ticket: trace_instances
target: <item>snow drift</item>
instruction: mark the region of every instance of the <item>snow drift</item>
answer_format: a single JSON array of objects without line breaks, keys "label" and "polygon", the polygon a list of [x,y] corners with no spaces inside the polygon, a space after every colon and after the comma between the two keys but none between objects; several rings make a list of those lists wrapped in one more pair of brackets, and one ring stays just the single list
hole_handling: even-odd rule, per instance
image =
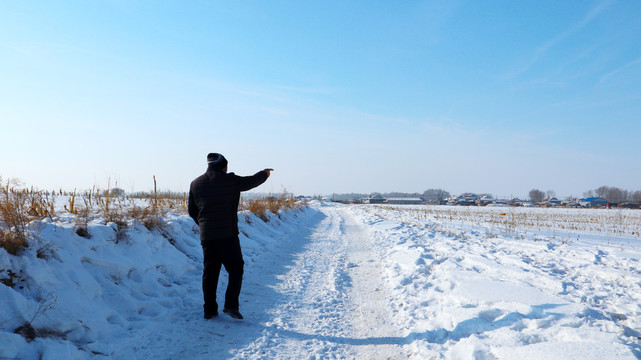
[{"label": "snow drift", "polygon": [[[151,337],[158,322],[166,322],[169,316],[179,312],[196,319],[201,317],[202,299],[200,285],[202,254],[197,227],[187,215],[169,214],[164,218],[166,229],[150,231],[140,223],[134,221],[123,231],[116,224],[95,220],[89,223],[89,238],[79,236],[74,230],[74,217],[32,222],[28,227],[35,237],[21,256],[13,256],[0,249],[0,350],[0,358],[41,359],[76,359],[117,356],[130,357],[146,345],[139,338],[148,331]],[[269,215],[267,223],[248,211],[239,213],[240,236],[246,262],[253,262],[261,254],[269,251],[279,239],[279,235],[288,231],[311,212],[298,209]],[[154,336],[162,337],[167,335],[160,332]]]}]

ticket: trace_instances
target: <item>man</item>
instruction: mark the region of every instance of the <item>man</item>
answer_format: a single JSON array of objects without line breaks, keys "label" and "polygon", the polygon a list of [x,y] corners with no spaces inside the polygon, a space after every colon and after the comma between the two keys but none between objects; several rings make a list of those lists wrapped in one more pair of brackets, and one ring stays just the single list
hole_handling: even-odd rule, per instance
[{"label": "man", "polygon": [[239,310],[239,296],[241,288],[244,262],[242,256],[238,235],[238,218],[237,214],[240,196],[240,192],[249,190],[258,186],[266,181],[273,169],[264,169],[251,176],[242,177],[231,173],[227,173],[228,162],[223,155],[216,153],[210,153],[207,157],[208,167],[206,172],[191,183],[188,204],[188,213],[200,227],[200,237],[204,255],[204,266],[202,282],[204,301],[204,319],[210,319],[218,315],[218,306],[216,300],[216,293],[221,263],[229,274],[229,281],[225,296],[225,302],[223,312],[237,319],[244,319]]}]

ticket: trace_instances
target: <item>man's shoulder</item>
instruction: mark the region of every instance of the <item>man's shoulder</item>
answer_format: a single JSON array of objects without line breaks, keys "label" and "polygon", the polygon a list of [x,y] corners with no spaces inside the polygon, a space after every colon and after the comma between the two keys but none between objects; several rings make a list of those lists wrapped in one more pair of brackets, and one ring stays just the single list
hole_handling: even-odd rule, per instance
[{"label": "man's shoulder", "polygon": [[235,179],[241,177],[232,172],[222,172],[224,173],[220,173],[222,179]]},{"label": "man's shoulder", "polygon": [[206,172],[195,179],[191,182],[190,187],[191,189],[195,186],[214,183],[220,183],[218,184],[231,183],[229,182],[235,183],[242,180],[244,177],[237,175],[233,172],[216,172],[215,175],[209,174]]},{"label": "man's shoulder", "polygon": [[201,181],[206,177],[206,174],[201,174],[192,181],[192,184],[196,182]]},{"label": "man's shoulder", "polygon": [[240,177],[232,172],[230,173],[221,172],[211,173],[206,172],[196,178],[191,182],[190,187],[201,185],[216,183],[225,183],[242,177]]},{"label": "man's shoulder", "polygon": [[197,177],[191,182],[190,186],[193,187],[193,186],[203,182],[206,181],[207,177],[206,173],[204,173]]}]

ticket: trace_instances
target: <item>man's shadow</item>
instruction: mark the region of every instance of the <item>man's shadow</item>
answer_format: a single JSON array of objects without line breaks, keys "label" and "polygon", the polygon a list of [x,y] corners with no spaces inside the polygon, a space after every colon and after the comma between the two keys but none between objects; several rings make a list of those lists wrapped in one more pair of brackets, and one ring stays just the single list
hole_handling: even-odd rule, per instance
[{"label": "man's shadow", "polygon": [[451,331],[444,329],[429,330],[422,332],[412,332],[404,336],[354,338],[303,333],[287,329],[279,328],[275,326],[263,327],[263,332],[269,333],[275,337],[288,337],[296,340],[305,341],[314,340],[337,344],[358,346],[373,345],[405,345],[417,341],[424,341],[429,343],[442,345],[449,341],[456,342],[473,335],[480,335],[486,332],[495,330],[500,328],[514,326],[520,321],[526,319],[532,319],[545,318],[549,320],[556,320],[566,315],[545,311],[564,305],[560,304],[545,304],[532,307],[532,311],[526,315],[515,311],[504,315],[497,310],[493,310],[481,312],[479,316],[462,321]]},{"label": "man's shadow", "polygon": [[[210,342],[211,353],[215,353],[219,359],[232,357],[237,350],[241,349],[263,336],[265,331],[272,328],[262,325],[273,320],[273,315],[268,312],[279,304],[287,301],[287,296],[276,290],[281,282],[281,278],[293,268],[299,256],[311,242],[316,229],[328,216],[315,208],[309,208],[302,213],[294,211],[294,215],[288,215],[287,220],[279,224],[277,217],[273,217],[267,222],[253,215],[248,218],[251,223],[247,226],[240,226],[240,239],[244,254],[248,252],[246,247],[251,246],[252,256],[245,256],[245,268],[243,278],[243,285],[240,298],[241,311],[246,320],[238,321],[230,319],[222,313],[212,321],[207,322],[203,329],[207,333],[216,335],[215,341]],[[227,271],[221,271],[217,297],[219,302],[223,299],[228,280]],[[275,243],[268,245],[262,244],[263,249],[256,248],[257,244],[261,244],[259,237],[266,237]],[[196,312],[200,314],[201,308],[197,308]],[[283,233],[283,226],[288,228]],[[229,354],[225,358],[222,353]],[[273,220],[277,224],[270,224]]]}]

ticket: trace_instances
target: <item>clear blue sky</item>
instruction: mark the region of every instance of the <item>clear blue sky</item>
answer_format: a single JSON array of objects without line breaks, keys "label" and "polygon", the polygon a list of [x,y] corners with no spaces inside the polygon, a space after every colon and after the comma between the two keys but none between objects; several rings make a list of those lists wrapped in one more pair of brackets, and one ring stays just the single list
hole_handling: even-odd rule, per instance
[{"label": "clear blue sky", "polygon": [[110,1],[0,1],[0,177],[20,179],[41,189],[106,187],[108,179],[126,190],[151,190],[155,174],[161,188],[186,192],[191,180],[204,171],[207,152],[222,152],[230,162],[230,170],[245,176],[268,166],[276,170],[261,191],[281,192],[282,187],[298,194],[326,194],[334,192],[422,192],[429,188],[441,188],[456,194],[467,191],[492,193],[498,196],[526,196],[530,189],[553,190],[560,196],[577,195],[602,185],[641,190],[641,1],[217,1]]}]

